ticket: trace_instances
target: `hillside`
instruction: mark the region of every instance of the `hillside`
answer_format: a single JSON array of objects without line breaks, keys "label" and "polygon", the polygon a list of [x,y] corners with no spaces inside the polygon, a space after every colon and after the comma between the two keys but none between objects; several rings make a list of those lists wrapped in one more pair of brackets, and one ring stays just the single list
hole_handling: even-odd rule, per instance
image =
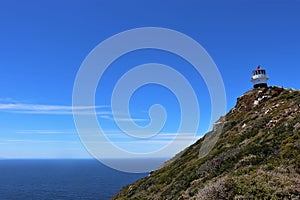
[{"label": "hillside", "polygon": [[[147,177],[142,179],[131,185],[125,187],[111,199],[228,199],[300,199],[300,141],[300,91],[275,87],[268,88],[250,90],[238,99],[235,107],[225,116],[220,119],[213,130],[165,164],[159,169],[153,172]],[[220,136],[212,150],[206,155],[199,155],[199,150],[204,143],[211,142],[212,135],[217,134],[217,131],[221,131]]]}]

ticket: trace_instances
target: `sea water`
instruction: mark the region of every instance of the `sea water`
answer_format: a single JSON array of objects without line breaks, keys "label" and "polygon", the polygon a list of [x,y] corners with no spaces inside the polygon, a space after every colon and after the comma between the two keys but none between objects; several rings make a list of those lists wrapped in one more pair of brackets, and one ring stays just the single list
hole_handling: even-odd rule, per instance
[{"label": "sea water", "polygon": [[52,159],[46,160],[32,160],[24,159],[22,160],[0,160],[0,200],[52,200],[82,200],[95,200],[108,199],[111,197],[123,187],[139,179],[148,175],[148,173],[127,173],[118,171],[110,168],[93,159],[77,159],[56,160]]}]

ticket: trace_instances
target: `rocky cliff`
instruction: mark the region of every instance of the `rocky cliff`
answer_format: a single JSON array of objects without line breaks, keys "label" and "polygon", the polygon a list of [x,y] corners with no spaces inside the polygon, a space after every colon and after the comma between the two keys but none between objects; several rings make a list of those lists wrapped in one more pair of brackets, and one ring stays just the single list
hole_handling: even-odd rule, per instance
[{"label": "rocky cliff", "polygon": [[[153,172],[147,177],[125,187],[111,199],[226,199],[300,199],[300,139],[300,91],[275,87],[260,89],[253,89],[237,99],[236,106],[217,122],[214,129],[198,141],[180,153],[157,170]],[[214,146],[209,152],[199,150],[206,146]]]}]

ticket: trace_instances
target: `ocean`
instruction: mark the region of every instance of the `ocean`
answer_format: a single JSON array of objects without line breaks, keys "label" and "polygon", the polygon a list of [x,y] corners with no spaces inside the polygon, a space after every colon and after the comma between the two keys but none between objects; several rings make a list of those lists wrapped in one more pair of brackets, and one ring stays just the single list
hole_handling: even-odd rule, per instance
[{"label": "ocean", "polygon": [[0,200],[105,200],[111,197],[123,187],[135,181],[148,175],[148,173],[141,173],[137,174],[121,172],[107,167],[96,160],[89,159],[75,160],[25,160],[0,160]]}]

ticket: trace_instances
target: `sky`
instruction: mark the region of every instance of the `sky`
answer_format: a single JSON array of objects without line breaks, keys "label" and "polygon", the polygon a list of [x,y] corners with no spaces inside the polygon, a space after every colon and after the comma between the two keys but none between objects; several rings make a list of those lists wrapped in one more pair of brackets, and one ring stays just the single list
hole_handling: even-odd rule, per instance
[{"label": "sky", "polygon": [[[198,99],[200,114],[199,126],[196,132],[196,138],[200,137],[212,127],[210,94],[204,80],[187,61],[170,52],[154,49],[147,49],[130,52],[114,61],[104,73],[97,87],[94,107],[72,107],[73,89],[77,74],[84,60],[95,47],[110,37],[127,30],[146,27],[158,27],[170,29],[183,33],[203,46],[216,65],[223,80],[226,96],[226,111],[230,110],[235,104],[237,98],[252,88],[250,72],[259,65],[266,69],[269,77],[269,84],[291,88],[300,89],[299,79],[300,25],[300,0],[294,0],[260,0],[198,1],[194,0],[182,1],[171,0],[135,1],[67,1],[19,1],[0,1],[0,158],[92,158],[79,138],[71,111],[89,114],[95,108],[99,123],[112,143],[120,148],[133,153],[150,153],[159,148],[164,148],[174,137],[181,121],[181,112],[178,100],[169,89],[152,83],[140,87],[131,97],[128,108],[134,123],[145,128],[150,122],[148,111],[152,104],[162,104],[167,114],[166,122],[160,131],[161,136],[152,140],[142,140],[124,135],[115,122],[126,122],[130,120],[123,112],[112,114],[111,99],[114,86],[122,76],[135,66],[147,63],[160,63],[178,70],[191,84]],[[104,157],[110,158],[118,156],[108,150]],[[169,151],[160,156],[171,156],[178,152]],[[191,120],[196,116],[189,116]]]}]

